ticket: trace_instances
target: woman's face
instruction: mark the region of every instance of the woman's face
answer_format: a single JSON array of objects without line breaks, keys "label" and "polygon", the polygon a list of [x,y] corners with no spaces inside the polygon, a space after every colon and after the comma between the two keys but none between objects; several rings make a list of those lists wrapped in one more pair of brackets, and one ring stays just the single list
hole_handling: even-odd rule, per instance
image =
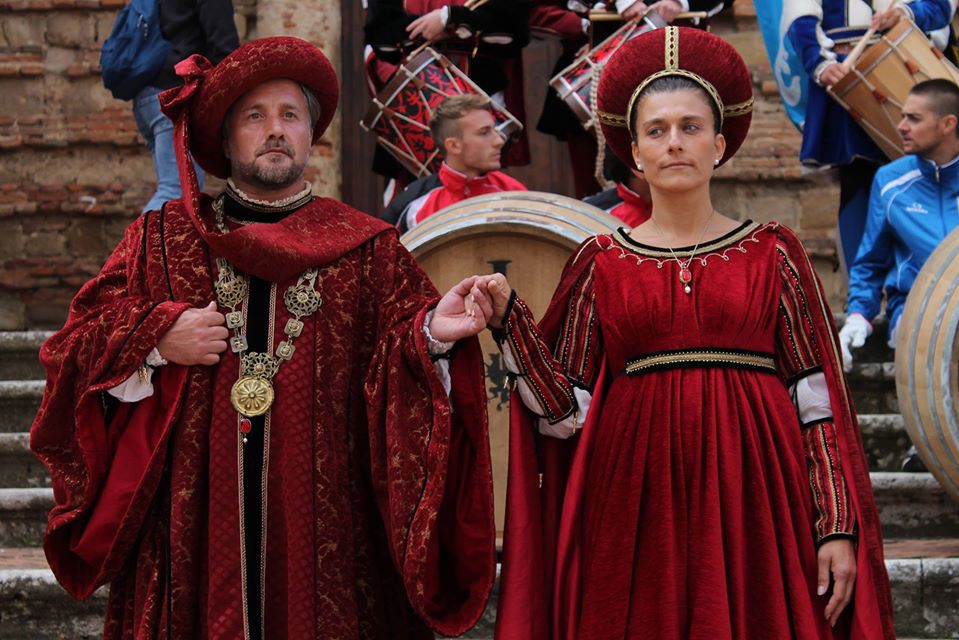
[{"label": "woman's face", "polygon": [[714,118],[706,96],[700,90],[682,89],[677,91],[654,93],[642,97],[637,107],[635,124],[636,138],[632,145],[633,160],[641,167],[647,181],[653,189],[663,191],[687,191],[708,184],[715,167],[715,161],[724,155],[725,141],[722,135],[714,133]]}]

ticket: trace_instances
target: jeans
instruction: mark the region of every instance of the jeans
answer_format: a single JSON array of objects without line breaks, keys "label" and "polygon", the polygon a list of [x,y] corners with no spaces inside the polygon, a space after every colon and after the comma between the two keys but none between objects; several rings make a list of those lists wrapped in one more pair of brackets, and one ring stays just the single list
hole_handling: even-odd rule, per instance
[{"label": "jeans", "polygon": [[[159,210],[166,201],[180,198],[182,194],[177,167],[173,139],[173,123],[161,112],[158,95],[163,90],[149,85],[139,92],[133,102],[133,111],[137,127],[151,153],[157,179],[157,189],[142,211]],[[194,161],[199,187],[202,191],[204,181],[204,173]]]}]

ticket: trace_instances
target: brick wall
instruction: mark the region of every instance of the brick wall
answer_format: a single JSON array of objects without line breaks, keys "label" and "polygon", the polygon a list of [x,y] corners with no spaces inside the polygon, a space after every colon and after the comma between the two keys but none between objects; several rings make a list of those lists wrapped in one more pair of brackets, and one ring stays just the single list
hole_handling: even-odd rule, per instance
[{"label": "brick wall", "polygon": [[[0,330],[59,326],[63,321],[67,304],[81,284],[94,275],[126,226],[152,194],[155,181],[151,161],[137,134],[128,103],[114,100],[102,87],[98,73],[99,49],[123,0],[0,0]],[[842,285],[832,272],[834,224],[838,193],[833,176],[827,173],[804,174],[798,162],[799,136],[782,111],[750,2],[737,0],[733,14],[716,24],[716,32],[729,39],[746,58],[753,76],[757,102],[750,135],[737,157],[719,172],[715,187],[716,206],[725,213],[761,220],[777,219],[798,229],[812,252],[834,306],[841,307]],[[234,0],[237,24],[242,39],[280,33],[299,35],[320,45],[339,69],[340,1]],[[339,195],[341,170],[352,165],[339,157],[341,116],[315,149],[308,176],[322,194]],[[208,191],[220,188],[216,181],[209,181]],[[353,126],[356,116],[345,119]]]}]

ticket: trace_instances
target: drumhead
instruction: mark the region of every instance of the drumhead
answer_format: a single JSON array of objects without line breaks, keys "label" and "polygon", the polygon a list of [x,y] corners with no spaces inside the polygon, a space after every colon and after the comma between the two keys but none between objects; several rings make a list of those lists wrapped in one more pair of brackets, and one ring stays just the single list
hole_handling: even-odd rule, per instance
[{"label": "drumhead", "polygon": [[959,338],[959,230],[955,230],[940,244],[920,271],[908,296],[899,325],[896,353],[896,379],[898,400],[908,434],[924,463],[954,500],[959,500]]}]

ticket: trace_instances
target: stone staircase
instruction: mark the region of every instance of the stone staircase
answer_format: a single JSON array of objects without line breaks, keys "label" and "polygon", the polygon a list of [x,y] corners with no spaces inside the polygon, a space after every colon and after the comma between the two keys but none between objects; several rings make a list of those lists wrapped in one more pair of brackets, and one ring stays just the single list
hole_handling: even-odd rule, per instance
[{"label": "stone staircase", "polygon": [[[858,354],[857,364],[850,376],[872,474],[873,486],[885,532],[887,565],[892,584],[898,636],[904,638],[959,638],[959,504],[951,501],[930,473],[903,473],[898,470],[909,444],[896,399],[894,366],[891,353],[876,336]],[[74,602],[61,590],[47,567],[40,547],[47,513],[53,502],[46,470],[33,458],[28,449],[28,431],[43,392],[42,371],[37,360],[37,348],[48,334],[40,332],[0,333],[0,640],[27,640],[57,638],[76,640],[101,637],[106,594],[103,589],[85,602]],[[464,638],[491,639],[495,600],[481,623]]]}]

